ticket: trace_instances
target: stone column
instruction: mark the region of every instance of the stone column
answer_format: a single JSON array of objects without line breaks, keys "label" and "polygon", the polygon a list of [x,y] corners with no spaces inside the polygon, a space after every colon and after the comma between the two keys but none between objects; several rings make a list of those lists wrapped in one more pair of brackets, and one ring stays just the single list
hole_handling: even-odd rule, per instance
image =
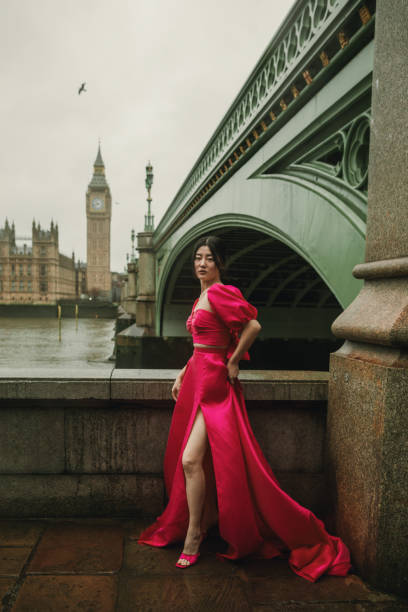
[{"label": "stone column", "polygon": [[379,587],[402,593],[408,593],[408,263],[408,156],[407,152],[408,120],[406,97],[406,85],[408,81],[408,2],[404,0],[381,0],[377,3],[373,83],[372,118],[370,145],[366,261],[356,266],[352,275],[365,281],[364,287],[351,305],[337,318],[332,327],[335,335],[346,340],[342,348],[331,356],[328,415],[328,451],[329,473],[335,497],[337,531],[351,549],[353,563],[366,579]]},{"label": "stone column", "polygon": [[138,269],[138,293],[136,303],[136,325],[145,329],[144,335],[155,335],[155,258],[152,238],[154,232],[139,232],[137,235],[137,248],[139,252]]},{"label": "stone column", "polygon": [[132,262],[127,264],[128,279],[127,288],[127,295],[124,301],[125,310],[134,317],[136,316],[136,309],[137,287],[137,262]]},{"label": "stone column", "polygon": [[136,299],[137,294],[136,291],[136,281],[137,265],[134,261],[133,263],[129,263],[127,266],[128,276],[128,297],[131,298]]}]

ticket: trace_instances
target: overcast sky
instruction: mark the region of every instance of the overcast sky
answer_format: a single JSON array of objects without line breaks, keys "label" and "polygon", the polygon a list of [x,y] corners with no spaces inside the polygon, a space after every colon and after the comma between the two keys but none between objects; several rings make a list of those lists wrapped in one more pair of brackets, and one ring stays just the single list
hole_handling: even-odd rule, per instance
[{"label": "overcast sky", "polygon": [[[145,164],[150,159],[154,167],[153,210],[156,225],[252,69],[293,4],[292,0],[37,0],[0,0],[1,135],[0,146],[1,189],[0,226],[4,225],[5,216],[15,221],[17,236],[30,236],[33,217],[48,229],[52,217],[59,224],[60,250],[69,256],[74,249],[77,259],[86,260],[86,232],[85,193],[92,175],[99,139],[113,201],[111,251],[112,270],[123,271],[130,248],[130,230],[142,231],[146,209]],[[85,80],[88,92],[78,95],[78,87]]]}]

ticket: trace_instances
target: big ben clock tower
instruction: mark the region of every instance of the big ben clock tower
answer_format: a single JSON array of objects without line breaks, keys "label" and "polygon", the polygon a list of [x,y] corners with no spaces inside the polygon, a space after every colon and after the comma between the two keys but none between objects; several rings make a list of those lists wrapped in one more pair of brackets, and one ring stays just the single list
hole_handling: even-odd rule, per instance
[{"label": "big ben clock tower", "polygon": [[111,196],[109,187],[105,177],[105,169],[99,145],[97,156],[94,165],[94,173],[88,188],[86,196],[87,231],[87,290],[90,295],[99,295],[111,299],[110,244],[111,204]]}]

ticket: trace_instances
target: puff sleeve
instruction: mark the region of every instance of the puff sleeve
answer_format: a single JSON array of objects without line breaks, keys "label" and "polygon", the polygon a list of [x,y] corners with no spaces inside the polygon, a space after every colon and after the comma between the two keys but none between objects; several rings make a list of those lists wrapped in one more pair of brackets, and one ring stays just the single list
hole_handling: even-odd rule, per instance
[{"label": "puff sleeve", "polygon": [[[245,325],[251,320],[257,318],[258,311],[254,306],[247,302],[238,288],[232,285],[223,285],[215,282],[208,291],[207,296],[210,304],[215,313],[225,326],[230,330],[232,337],[232,344],[227,356],[228,357],[234,352],[235,348],[239,341],[239,335]],[[242,357],[242,359],[250,360],[247,351]]]}]

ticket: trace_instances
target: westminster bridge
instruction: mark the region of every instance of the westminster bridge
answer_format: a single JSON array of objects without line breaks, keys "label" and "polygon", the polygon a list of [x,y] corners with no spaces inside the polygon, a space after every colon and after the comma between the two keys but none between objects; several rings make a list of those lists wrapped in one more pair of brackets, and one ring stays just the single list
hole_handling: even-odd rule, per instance
[{"label": "westminster bridge", "polygon": [[[263,338],[329,338],[331,322],[358,294],[363,282],[351,276],[353,267],[364,259],[367,207],[367,185],[374,37],[375,3],[345,0],[332,1],[300,0],[294,6],[247,80],[163,216],[156,230],[139,234],[139,326],[146,325],[155,336],[184,336],[185,321],[199,287],[191,275],[191,247],[197,238],[211,233],[221,235],[227,243],[229,277],[241,288],[246,298],[259,308]],[[146,273],[146,245],[154,256],[154,284],[142,276],[153,274],[153,265]]]}]

